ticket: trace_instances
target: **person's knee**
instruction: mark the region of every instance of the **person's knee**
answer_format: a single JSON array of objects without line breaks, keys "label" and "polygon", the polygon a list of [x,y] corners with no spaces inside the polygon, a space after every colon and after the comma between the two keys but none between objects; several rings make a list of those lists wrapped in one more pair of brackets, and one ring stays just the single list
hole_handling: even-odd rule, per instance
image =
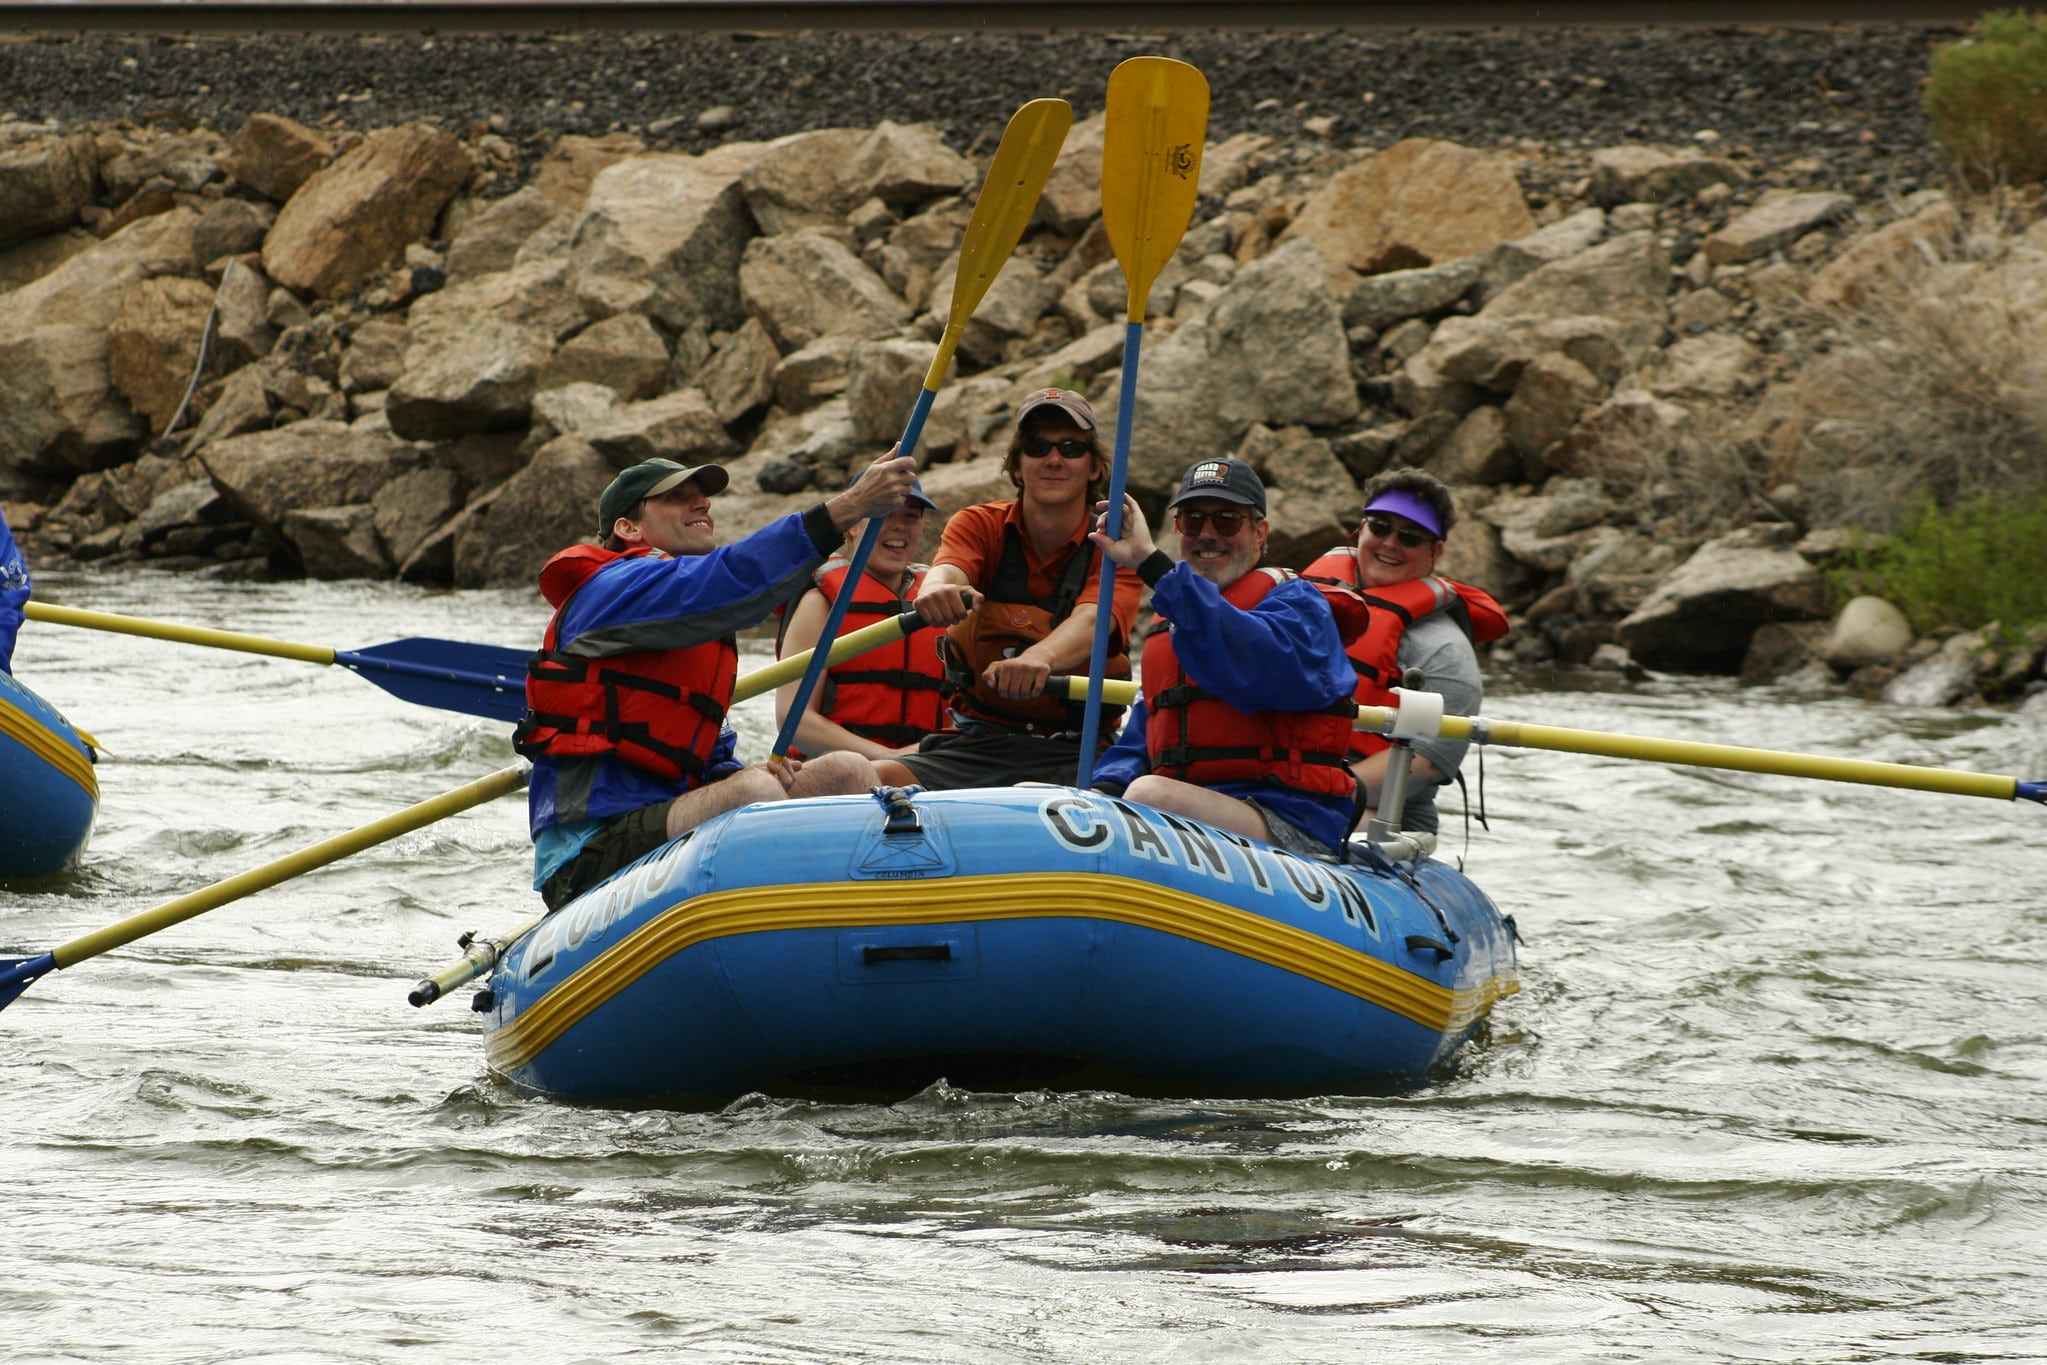
[{"label": "person's knee", "polygon": [[879,784],[898,787],[905,787],[919,784],[919,780],[914,772],[905,765],[893,759],[882,759],[874,762],[873,767]]},{"label": "person's knee", "polygon": [[696,788],[671,802],[666,819],[666,833],[669,838],[675,838],[716,816],[749,804],[780,799],[786,795],[777,779],[771,774],[757,767],[748,767],[733,773],[720,781]]},{"label": "person's knee", "polygon": [[1123,794],[1125,801],[1157,807],[1161,802],[1170,798],[1174,784],[1153,774],[1145,774],[1133,779]]},{"label": "person's knee", "polygon": [[861,755],[845,751],[833,751],[805,761],[789,794],[793,796],[813,796],[864,793],[877,783],[874,765]]}]

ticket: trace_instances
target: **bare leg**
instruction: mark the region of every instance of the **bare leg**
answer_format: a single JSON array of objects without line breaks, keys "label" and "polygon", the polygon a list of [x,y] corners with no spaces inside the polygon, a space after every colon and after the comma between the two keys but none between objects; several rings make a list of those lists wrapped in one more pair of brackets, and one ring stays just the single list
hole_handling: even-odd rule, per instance
[{"label": "bare leg", "polygon": [[1147,773],[1131,783],[1123,796],[1130,802],[1194,819],[1269,843],[1272,834],[1262,813],[1243,801],[1195,784]]},{"label": "bare leg", "polygon": [[861,755],[848,751],[833,751],[805,760],[796,774],[787,794],[793,798],[849,794],[864,794],[881,782],[876,773],[876,765]]},{"label": "bare leg", "polygon": [[915,774],[904,765],[892,759],[876,760],[873,766],[879,782],[884,785],[903,787],[921,785]]},{"label": "bare leg", "polygon": [[722,780],[695,788],[672,802],[666,815],[666,835],[673,839],[720,814],[754,802],[783,799],[786,794],[777,778],[759,766],[743,769]]}]

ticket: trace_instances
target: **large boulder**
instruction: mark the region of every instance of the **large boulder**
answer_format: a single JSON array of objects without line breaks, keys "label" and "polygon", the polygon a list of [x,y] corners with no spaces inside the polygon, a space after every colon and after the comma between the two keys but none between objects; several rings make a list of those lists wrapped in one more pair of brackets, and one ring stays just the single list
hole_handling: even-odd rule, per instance
[{"label": "large boulder", "polygon": [[847,182],[850,165],[869,133],[859,128],[826,128],[792,134],[770,142],[743,171],[740,182],[748,208],[764,233],[778,234],[812,226],[832,226],[842,221],[849,206]]},{"label": "large boulder", "polygon": [[1512,167],[1504,157],[1442,141],[1411,137],[1339,171],[1311,195],[1282,237],[1313,242],[1329,262],[1366,274],[1434,265],[1478,254],[1497,244],[1528,234],[1536,229]]},{"label": "large boulder", "polygon": [[1817,570],[1785,543],[1779,527],[1749,527],[1706,543],[1618,626],[1618,640],[1646,667],[1681,671],[1730,673],[1739,670],[1756,627],[1770,621],[1821,620],[1828,615],[1827,589]]},{"label": "large boulder", "polygon": [[1567,316],[1591,315],[1610,319],[1620,325],[1620,335],[1630,361],[1639,364],[1660,341],[1667,325],[1671,261],[1655,234],[1643,231],[1624,234],[1577,254],[1541,266],[1494,297],[1479,316],[1498,323],[1521,319],[1537,322]]},{"label": "large boulder", "polygon": [[1856,308],[1875,285],[1889,277],[1927,269],[1938,259],[1937,244],[1959,232],[1961,217],[1950,203],[1942,199],[1854,241],[1816,273],[1805,297],[1809,305],[1822,310]]},{"label": "large boulder", "polygon": [[909,211],[933,199],[962,192],[979,178],[974,164],[949,148],[932,124],[903,125],[883,119],[855,148],[844,173],[850,203],[876,197],[897,211]]},{"label": "large boulder", "polygon": [[591,540],[595,528],[597,499],[618,470],[580,436],[560,436],[544,445],[525,468],[513,476],[486,502],[467,511],[455,533],[453,547],[453,580],[456,587],[531,586],[545,560],[567,545]]},{"label": "large boulder", "polygon": [[198,456],[215,485],[240,515],[272,535],[285,539],[284,522],[288,513],[371,503],[387,483],[424,462],[420,451],[390,435],[356,431],[338,422],[307,421],[286,428],[228,438],[211,443]]},{"label": "large boulder", "polygon": [[324,136],[287,118],[267,113],[254,114],[231,140],[222,162],[223,168],[237,180],[280,204],[289,200],[333,156],[333,148]]},{"label": "large boulder", "polygon": [[1900,610],[1884,599],[1866,595],[1856,597],[1844,605],[1819,651],[1820,655],[1829,665],[1845,671],[1891,660],[1901,655],[1911,646],[1914,636],[1909,622]]},{"label": "large boulder", "polygon": [[1349,517],[1357,510],[1358,488],[1327,442],[1300,426],[1276,429],[1254,424],[1235,456],[1255,468],[1268,489],[1268,560],[1277,566],[1299,569],[1345,538]]},{"label": "large boulder", "polygon": [[522,249],[540,233],[554,228],[565,236],[575,216],[554,199],[529,185],[493,202],[465,223],[449,248],[446,264],[447,279],[454,282],[513,268]]},{"label": "large boulder", "polygon": [[920,394],[931,360],[931,348],[927,343],[899,339],[859,342],[852,350],[846,389],[847,404],[856,432],[879,449],[898,439]]},{"label": "large boulder", "polygon": [[[959,347],[960,353],[985,366],[1002,360],[1005,345],[1030,334],[1059,295],[1060,288],[1035,261],[1018,254],[1002,265],[999,273],[986,290],[963,331]],[[953,306],[957,260],[956,254],[936,275],[926,308],[941,326]]]},{"label": "large boulder", "polygon": [[122,462],[147,425],[115,387],[108,370],[108,333],[131,288],[145,278],[193,270],[190,238],[199,215],[181,208],[132,224],[19,289],[0,296],[0,464],[48,474],[73,474]]},{"label": "large boulder", "polygon": [[366,502],[350,505],[286,511],[281,520],[281,531],[308,578],[328,580],[389,577],[394,565],[376,529],[374,507]]},{"label": "large boulder", "polygon": [[1761,203],[1706,238],[1703,248],[1709,261],[1716,265],[1742,263],[1767,256],[1786,247],[1809,232],[1829,224],[1852,211],[1855,201],[1847,194],[1817,191],[1790,194]]},{"label": "large boulder", "polygon": [[0,150],[0,247],[65,228],[78,220],[79,211],[91,202],[97,183],[97,159],[92,138],[82,135],[48,140],[22,147]]},{"label": "large boulder", "polygon": [[536,384],[542,390],[579,382],[604,384],[626,400],[649,398],[661,392],[668,375],[671,360],[666,344],[654,327],[642,314],[619,314],[595,323],[563,344],[544,367]]},{"label": "large boulder", "polygon": [[785,356],[828,334],[862,340],[891,335],[911,319],[908,305],[837,238],[815,229],[780,236],[756,238],[747,245],[739,271],[739,285],[747,311],[762,322]]},{"label": "large boulder", "polygon": [[[108,374],[115,388],[146,419],[152,431],[162,431],[176,411],[192,377],[214,292],[203,281],[175,276],[159,276],[136,282],[125,294],[121,308],[109,328],[107,340]],[[221,369],[216,358],[212,368]]]},{"label": "large boulder", "polygon": [[458,140],[425,125],[408,125],[371,132],[360,144],[314,174],[285,205],[264,241],[263,266],[272,279],[295,291],[329,297],[345,294],[398,259],[407,245],[429,235],[440,212],[470,178],[473,167]]},{"label": "large boulder", "polygon": [[737,268],[756,227],[744,201],[738,174],[707,169],[698,158],[677,154],[650,154],[628,158],[606,168],[593,180],[570,242],[570,281],[573,291],[595,317],[638,310],[675,333],[697,324],[709,330],[732,329],[744,319]]},{"label": "large boulder", "polygon": [[[1141,354],[1129,478],[1136,489],[1147,496],[1171,491],[1192,460],[1229,454],[1252,425],[1327,427],[1347,421],[1360,410],[1339,310],[1322,256],[1307,242],[1290,243],[1243,268],[1217,298],[1204,318],[1171,331],[1156,351]],[[1115,428],[1119,392],[1096,403],[1104,430]]]},{"label": "large boulder", "polygon": [[777,373],[781,356],[766,328],[757,318],[750,317],[725,342],[693,378],[708,395],[721,420],[732,424],[769,403],[775,394]]},{"label": "large boulder", "polygon": [[526,425],[541,369],[553,352],[552,340],[536,328],[489,316],[474,319],[469,327],[457,335],[430,341],[416,336],[407,352],[404,373],[390,388],[384,411],[394,432],[409,439],[437,439],[469,433],[514,429]]},{"label": "large boulder", "polygon": [[1101,213],[1101,182],[1105,124],[1105,114],[1098,113],[1072,124],[1041,195],[1036,216],[1058,233],[1077,234]]},{"label": "large boulder", "polygon": [[1694,151],[1673,153],[1650,147],[1632,144],[1595,150],[1588,192],[1594,203],[1606,208],[1630,202],[1661,203],[1676,197],[1688,199],[1710,184],[1743,185],[1748,177],[1732,161],[1706,156]]}]

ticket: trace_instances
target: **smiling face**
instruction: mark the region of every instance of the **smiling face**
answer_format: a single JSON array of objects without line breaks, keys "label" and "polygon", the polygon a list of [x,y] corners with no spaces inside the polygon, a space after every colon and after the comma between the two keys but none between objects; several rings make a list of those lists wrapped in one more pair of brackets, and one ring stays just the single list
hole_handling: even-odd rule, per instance
[{"label": "smiling face", "polygon": [[619,518],[614,525],[614,534],[630,546],[646,545],[678,557],[706,554],[716,546],[715,522],[711,510],[711,499],[693,479],[670,490],[643,499],[631,515]]},{"label": "smiling face", "polygon": [[[1247,505],[1217,498],[1190,498],[1173,509],[1183,558],[1195,572],[1220,588],[1226,588],[1259,566],[1269,535],[1269,523]],[[1225,535],[1219,530],[1213,515],[1219,513],[1226,518],[1242,518],[1232,533]]]},{"label": "smiling face", "polygon": [[[888,516],[866,563],[865,571],[882,583],[893,588],[906,568],[917,559],[928,509],[921,504],[907,502]],[[854,525],[846,534],[849,551],[864,536],[867,523],[863,521]]]},{"label": "smiling face", "polygon": [[[1032,417],[1024,433],[1024,446],[1016,466],[1025,503],[1064,509],[1081,503],[1089,497],[1090,483],[1101,475],[1101,461],[1092,451],[1087,432],[1071,421],[1054,413]],[[1058,448],[1060,442],[1088,442],[1090,448],[1069,455]],[[1032,454],[1037,450],[1045,450],[1045,454]]]},{"label": "smiling face", "polygon": [[[1361,522],[1356,541],[1361,587],[1382,587],[1422,578],[1432,573],[1444,547],[1443,542],[1417,523],[1395,513],[1374,510]],[[1421,539],[1418,545],[1403,544],[1402,536]],[[1377,534],[1375,526],[1385,526],[1385,534]]]}]

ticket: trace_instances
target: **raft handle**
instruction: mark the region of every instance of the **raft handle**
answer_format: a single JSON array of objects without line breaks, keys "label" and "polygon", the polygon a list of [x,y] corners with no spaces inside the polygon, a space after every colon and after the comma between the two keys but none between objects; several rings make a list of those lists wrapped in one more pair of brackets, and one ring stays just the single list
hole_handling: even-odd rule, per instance
[{"label": "raft handle", "polygon": [[901,961],[918,961],[949,962],[952,956],[950,943],[937,943],[920,945],[867,945],[862,948],[862,960],[865,965]]},{"label": "raft handle", "polygon": [[1430,951],[1434,953],[1438,964],[1455,956],[1455,950],[1441,941],[1424,935],[1412,934],[1405,937],[1406,948],[1411,952]]}]

